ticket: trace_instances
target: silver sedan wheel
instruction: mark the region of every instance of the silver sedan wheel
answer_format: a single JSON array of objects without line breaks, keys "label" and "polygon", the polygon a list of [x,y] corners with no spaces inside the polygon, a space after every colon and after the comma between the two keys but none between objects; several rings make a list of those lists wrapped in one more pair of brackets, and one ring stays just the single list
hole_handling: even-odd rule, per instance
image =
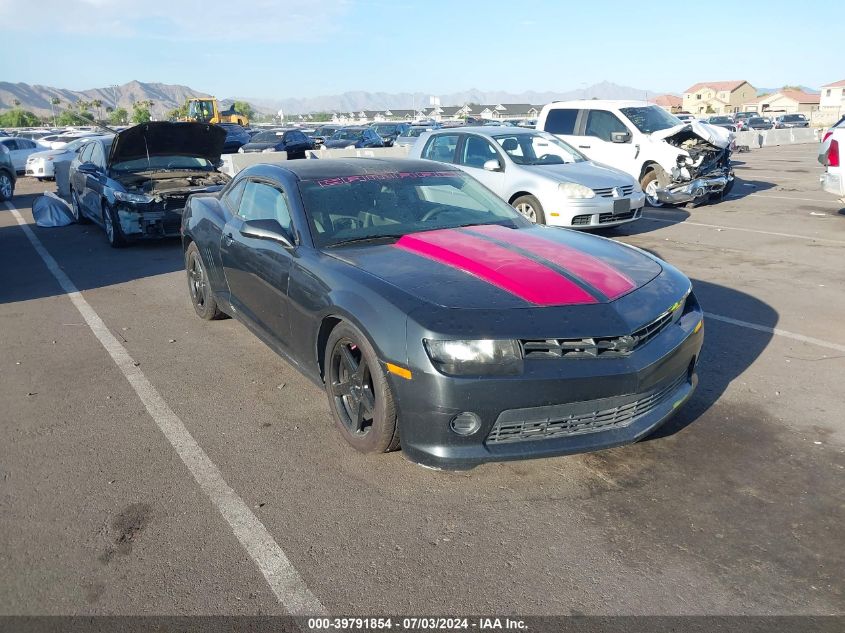
[{"label": "silver sedan wheel", "polygon": [[537,222],[537,214],[535,209],[529,204],[525,202],[522,202],[515,207],[518,213],[535,223]]},{"label": "silver sedan wheel", "polygon": [[11,198],[13,193],[13,188],[11,179],[6,173],[0,175],[0,198],[7,200]]}]

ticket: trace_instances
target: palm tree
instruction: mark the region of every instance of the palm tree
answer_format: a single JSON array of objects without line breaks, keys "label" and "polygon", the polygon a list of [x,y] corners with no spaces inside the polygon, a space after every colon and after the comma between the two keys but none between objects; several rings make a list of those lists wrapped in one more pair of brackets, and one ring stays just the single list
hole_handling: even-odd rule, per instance
[{"label": "palm tree", "polygon": [[96,99],[91,102],[91,104],[95,109],[97,112],[97,117],[99,121],[102,117],[101,116],[101,112],[102,102],[100,99]]},{"label": "palm tree", "polygon": [[56,126],[56,121],[55,106],[59,105],[61,102],[59,98],[57,97],[53,97],[50,101],[53,120],[53,125]]}]

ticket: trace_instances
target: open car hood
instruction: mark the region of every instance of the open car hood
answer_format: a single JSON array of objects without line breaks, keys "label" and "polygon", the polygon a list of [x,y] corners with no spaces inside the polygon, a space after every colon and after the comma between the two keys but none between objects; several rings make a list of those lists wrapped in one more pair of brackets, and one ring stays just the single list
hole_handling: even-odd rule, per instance
[{"label": "open car hood", "polygon": [[218,126],[200,123],[180,122],[150,122],[134,126],[118,133],[112,142],[108,162],[109,166],[116,163],[156,156],[182,156],[203,158],[214,164],[219,162],[226,138],[226,131]]},{"label": "open car hood", "polygon": [[730,145],[731,137],[731,133],[726,129],[696,121],[692,121],[685,124],[678,125],[667,129],[656,131],[651,134],[652,138],[660,140],[665,140],[686,132],[691,132],[714,146],[721,148],[725,148]]}]

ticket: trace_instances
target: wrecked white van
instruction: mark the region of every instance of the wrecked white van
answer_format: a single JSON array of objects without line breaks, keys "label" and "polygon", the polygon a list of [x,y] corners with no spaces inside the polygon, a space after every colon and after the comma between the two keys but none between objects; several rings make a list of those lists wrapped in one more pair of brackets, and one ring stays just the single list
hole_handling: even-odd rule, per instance
[{"label": "wrecked white van", "polygon": [[730,158],[734,134],[725,129],[696,121],[684,123],[658,106],[644,101],[600,100],[576,100],[548,104],[541,110],[536,128],[551,133],[577,148],[592,160],[625,171],[638,180],[651,206],[661,206],[666,203],[698,205],[706,201],[724,197],[732,189],[734,178]]}]

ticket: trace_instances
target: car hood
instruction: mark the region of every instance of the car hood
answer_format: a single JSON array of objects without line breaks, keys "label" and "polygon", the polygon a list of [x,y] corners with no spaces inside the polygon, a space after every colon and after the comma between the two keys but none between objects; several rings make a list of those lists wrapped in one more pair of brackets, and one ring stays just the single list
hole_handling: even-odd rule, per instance
[{"label": "car hood", "polygon": [[276,142],[250,142],[243,145],[242,147],[244,151],[259,151],[261,150],[275,147],[277,145],[281,144],[281,140]]},{"label": "car hood", "polygon": [[599,188],[622,186],[628,186],[633,184],[633,177],[617,169],[591,161],[583,161],[575,163],[528,166],[520,166],[521,169],[538,173],[559,181],[568,181],[578,183],[594,189]]},{"label": "car hood", "polygon": [[659,140],[667,140],[690,132],[702,139],[715,146],[721,148],[726,148],[730,145],[731,139],[731,135],[729,131],[719,127],[697,121],[693,121],[688,123],[679,125],[666,129],[653,132],[650,137]]},{"label": "car hood", "polygon": [[212,163],[219,162],[226,138],[226,132],[218,126],[200,123],[178,122],[150,122],[131,127],[118,133],[113,140],[109,156],[109,165],[116,163],[155,156],[185,156],[203,158]]},{"label": "car hood", "polygon": [[68,152],[64,149],[58,149],[54,150],[50,150],[46,150],[34,152],[28,155],[28,159],[37,159],[53,157],[59,156]]},{"label": "car hood", "polygon": [[324,146],[328,148],[344,148],[349,146],[354,145],[360,141],[358,140],[328,140],[328,139],[324,142]]},{"label": "car hood", "polygon": [[495,225],[487,225],[453,229],[444,229],[406,235],[393,244],[377,244],[331,248],[324,251],[327,255],[365,272],[427,304],[448,308],[494,310],[611,303],[645,285],[661,273],[662,267],[656,259],[638,250],[607,239],[570,230],[540,226],[516,229]]}]

